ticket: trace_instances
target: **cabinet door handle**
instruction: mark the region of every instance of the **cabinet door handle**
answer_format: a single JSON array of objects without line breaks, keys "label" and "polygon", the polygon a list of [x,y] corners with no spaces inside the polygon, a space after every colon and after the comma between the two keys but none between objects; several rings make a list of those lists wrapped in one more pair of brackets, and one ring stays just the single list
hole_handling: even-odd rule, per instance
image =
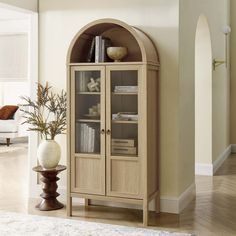
[{"label": "cabinet door handle", "polygon": [[106,133],[105,132],[105,130],[103,129],[99,132],[102,134]]},{"label": "cabinet door handle", "polygon": [[111,130],[108,129],[107,131],[107,135],[110,135],[111,134]]}]

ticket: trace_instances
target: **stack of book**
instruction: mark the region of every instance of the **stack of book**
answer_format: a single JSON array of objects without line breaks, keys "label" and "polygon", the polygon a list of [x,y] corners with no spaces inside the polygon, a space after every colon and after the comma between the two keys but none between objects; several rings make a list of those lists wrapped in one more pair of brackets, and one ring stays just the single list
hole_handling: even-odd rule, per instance
[{"label": "stack of book", "polygon": [[112,114],[112,120],[116,120],[127,121],[137,121],[138,119],[138,114],[134,112],[118,112],[120,113]]},{"label": "stack of book", "polygon": [[112,154],[115,155],[117,154],[122,155],[137,155],[137,149],[135,145],[135,140],[133,139],[112,139]]},{"label": "stack of book", "polygon": [[101,62],[105,62],[109,60],[106,52],[108,47],[112,46],[111,45],[111,40],[102,36],[95,36],[92,41],[88,55],[87,60],[87,62],[93,62],[97,63]]},{"label": "stack of book", "polygon": [[115,86],[114,91],[116,93],[137,93],[138,91],[138,86]]},{"label": "stack of book", "polygon": [[80,152],[83,153],[98,153],[100,149],[100,136],[99,127],[94,125],[88,125],[84,123],[83,123],[81,124],[80,125]]}]

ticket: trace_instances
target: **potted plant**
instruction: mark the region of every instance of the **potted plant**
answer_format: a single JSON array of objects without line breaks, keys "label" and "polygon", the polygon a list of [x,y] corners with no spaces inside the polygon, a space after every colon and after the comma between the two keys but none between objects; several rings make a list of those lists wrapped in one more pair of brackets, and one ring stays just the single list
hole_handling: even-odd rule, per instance
[{"label": "potted plant", "polygon": [[25,119],[24,123],[29,124],[29,131],[35,131],[40,133],[42,141],[39,146],[37,151],[37,155],[39,163],[44,169],[51,169],[55,168],[58,164],[60,160],[61,154],[61,149],[59,145],[55,140],[56,136],[63,133],[66,129],[66,107],[67,105],[66,92],[62,90],[60,94],[53,93],[51,88],[46,82],[46,86],[41,85],[43,84],[38,83],[37,94],[37,99],[34,101],[27,97],[22,97],[26,105],[30,107],[29,111],[22,110]]}]

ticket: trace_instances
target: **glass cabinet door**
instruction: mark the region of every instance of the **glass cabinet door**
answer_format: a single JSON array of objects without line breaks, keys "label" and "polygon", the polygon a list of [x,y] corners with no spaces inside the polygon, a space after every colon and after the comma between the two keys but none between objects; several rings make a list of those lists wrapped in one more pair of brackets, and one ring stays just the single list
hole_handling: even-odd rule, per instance
[{"label": "glass cabinet door", "polygon": [[111,131],[110,149],[109,151],[111,156],[125,156],[134,157],[138,156],[138,70],[110,70],[110,77],[109,81],[110,83],[108,87],[110,96],[109,112],[108,117],[110,125]]},{"label": "glass cabinet door", "polygon": [[100,154],[102,149],[101,144],[101,133],[104,128],[104,124],[102,128],[101,120],[104,119],[104,114],[101,114],[101,109],[104,104],[101,104],[103,95],[102,96],[101,90],[104,85],[103,84],[104,77],[101,79],[101,70],[91,70],[91,67],[89,71],[83,70],[75,71],[75,118],[75,153]]},{"label": "glass cabinet door", "polygon": [[141,70],[139,66],[129,65],[131,66],[124,65],[126,66],[111,66],[107,67],[106,76],[106,113],[107,137],[106,141],[107,149],[107,167],[108,171],[107,191],[110,196],[138,198],[140,187],[139,183],[140,181],[139,144],[139,83]]},{"label": "glass cabinet door", "polygon": [[80,192],[91,193],[95,192],[104,194],[105,190],[105,107],[105,71],[104,67],[88,66],[90,67],[82,66],[72,68],[72,118],[72,129],[74,140],[72,140],[72,151],[74,149],[76,174],[74,181],[75,188],[79,189]]}]

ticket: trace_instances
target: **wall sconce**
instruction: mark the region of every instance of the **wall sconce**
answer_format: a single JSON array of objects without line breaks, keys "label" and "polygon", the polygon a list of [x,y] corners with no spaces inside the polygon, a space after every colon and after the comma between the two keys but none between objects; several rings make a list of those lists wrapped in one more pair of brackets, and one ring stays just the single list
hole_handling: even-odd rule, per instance
[{"label": "wall sconce", "polygon": [[231,27],[227,25],[222,28],[222,32],[224,33],[225,37],[225,60],[219,60],[213,59],[213,70],[216,70],[217,67],[223,64],[225,64],[225,65],[227,69],[228,63],[228,41],[227,37],[231,31]]}]

